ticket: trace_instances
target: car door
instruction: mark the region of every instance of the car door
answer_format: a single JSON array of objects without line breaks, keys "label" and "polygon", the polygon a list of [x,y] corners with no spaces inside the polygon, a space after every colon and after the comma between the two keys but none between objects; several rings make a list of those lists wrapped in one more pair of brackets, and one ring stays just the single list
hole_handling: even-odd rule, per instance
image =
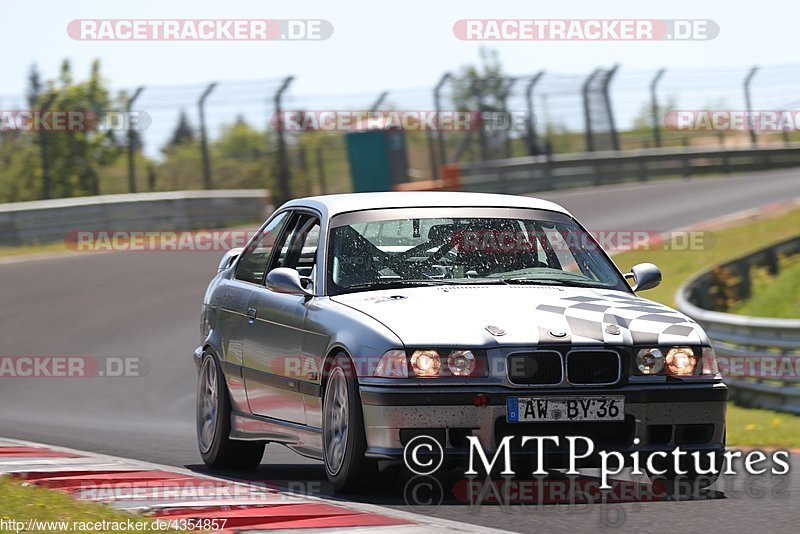
[{"label": "car door", "polygon": [[215,290],[212,305],[218,314],[213,327],[218,331],[223,353],[219,355],[224,362],[235,366],[236,372],[231,370],[225,371],[234,411],[250,412],[242,375],[240,370],[244,363],[244,338],[248,324],[246,314],[253,288],[262,284],[272,251],[278,237],[289,218],[288,213],[284,212],[275,215],[261,228],[242,252],[235,265],[233,275],[228,279],[222,279]]},{"label": "car door", "polygon": [[[246,331],[244,344],[245,382],[251,413],[294,423],[306,424],[303,398],[306,361],[302,353],[307,296],[277,293],[262,285],[252,292],[247,312],[249,325]],[[267,271],[277,267],[285,267],[297,269],[303,277],[310,277],[314,265],[319,237],[319,218],[314,214],[297,210],[292,215],[279,240]]]}]

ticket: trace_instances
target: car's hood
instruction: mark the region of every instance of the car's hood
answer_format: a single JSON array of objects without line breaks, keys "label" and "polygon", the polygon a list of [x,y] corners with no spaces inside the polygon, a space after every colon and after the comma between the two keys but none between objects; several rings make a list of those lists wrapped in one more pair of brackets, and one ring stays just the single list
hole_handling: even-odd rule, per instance
[{"label": "car's hood", "polygon": [[332,297],[334,301],[361,311],[386,325],[408,346],[442,345],[457,346],[481,346],[550,343],[589,344],[704,344],[708,341],[702,329],[690,318],[668,307],[621,291],[537,286],[462,285],[427,287],[354,293]]}]

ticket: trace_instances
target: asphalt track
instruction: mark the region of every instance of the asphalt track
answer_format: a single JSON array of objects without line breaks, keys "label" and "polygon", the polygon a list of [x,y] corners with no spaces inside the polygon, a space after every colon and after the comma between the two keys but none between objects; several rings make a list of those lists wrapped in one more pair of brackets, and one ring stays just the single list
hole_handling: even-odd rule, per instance
[{"label": "asphalt track", "polygon": [[[147,375],[134,378],[0,379],[0,436],[40,442],[202,470],[194,433],[194,393],[196,376],[190,353],[199,341],[199,308],[205,286],[213,273],[220,254],[193,252],[121,252],[117,253],[75,253],[48,259],[0,261],[0,354],[145,358],[149,365]],[[553,530],[577,532],[607,526],[639,531],[658,526],[684,531],[750,532],[766,528],[773,532],[795,532],[800,521],[798,478],[775,481],[761,477],[735,477],[698,501],[592,505],[581,511],[564,506],[483,506],[476,509],[451,500],[440,506],[417,506],[416,512],[516,531]],[[784,170],[710,178],[692,179],[538,194],[562,204],[591,230],[630,230],[667,231],[749,209],[800,197],[800,170]],[[327,488],[320,465],[273,444],[267,448],[262,468],[251,477],[294,483],[293,488],[325,495]],[[405,508],[401,485],[393,490],[353,498]]]}]

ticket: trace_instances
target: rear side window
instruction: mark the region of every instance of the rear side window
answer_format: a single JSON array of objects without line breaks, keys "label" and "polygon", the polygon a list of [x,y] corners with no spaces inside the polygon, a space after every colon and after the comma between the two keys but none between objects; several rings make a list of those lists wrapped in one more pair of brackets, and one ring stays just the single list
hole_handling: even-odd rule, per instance
[{"label": "rear side window", "polygon": [[287,219],[287,212],[278,215],[263,228],[258,236],[245,250],[236,267],[235,277],[240,280],[257,284],[263,284],[269,261],[273,250]]}]

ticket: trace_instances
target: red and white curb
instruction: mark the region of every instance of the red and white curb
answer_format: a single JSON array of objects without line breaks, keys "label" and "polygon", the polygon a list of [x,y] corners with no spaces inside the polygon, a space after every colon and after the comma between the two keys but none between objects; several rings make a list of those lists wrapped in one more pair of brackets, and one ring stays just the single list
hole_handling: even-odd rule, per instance
[{"label": "red and white curb", "polygon": [[337,533],[342,532],[375,532],[388,534],[414,532],[504,532],[379,506],[295,494],[273,487],[252,483],[231,481],[173,467],[12,439],[0,439],[0,476],[11,476],[36,486],[67,493],[80,500],[106,503],[115,508],[166,520],[193,519],[226,520],[223,532],[253,532],[276,531]]}]

